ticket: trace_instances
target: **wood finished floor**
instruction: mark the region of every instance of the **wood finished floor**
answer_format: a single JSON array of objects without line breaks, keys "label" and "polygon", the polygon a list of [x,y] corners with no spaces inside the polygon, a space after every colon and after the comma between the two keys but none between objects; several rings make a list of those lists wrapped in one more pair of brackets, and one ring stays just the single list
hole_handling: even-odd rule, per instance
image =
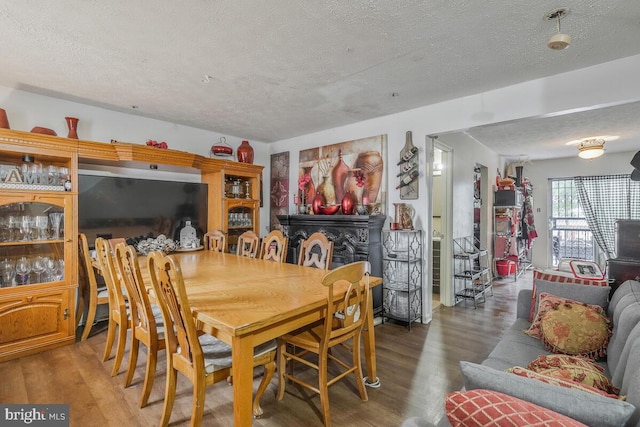
[{"label": "wood finished floor", "polygon": [[[457,365],[460,360],[480,362],[486,357],[515,318],[515,303],[518,289],[531,287],[531,274],[527,273],[514,282],[512,278],[494,282],[494,294],[474,310],[472,302],[462,302],[456,307],[439,306],[433,313],[433,321],[428,325],[414,324],[410,333],[403,325],[388,323],[376,326],[377,367],[382,386],[378,389],[368,389],[369,402],[361,402],[351,380],[341,381],[330,388],[332,423],[336,426],[399,426],[406,417],[420,415],[436,424],[443,415],[444,394],[462,388],[462,379]],[[123,388],[128,352],[118,376],[110,377],[113,358],[105,363],[101,361],[107,331],[97,331],[87,341],[0,364],[0,403],[70,403],[71,426],[152,426],[158,424],[164,395],[165,359],[162,354],[158,363],[158,372],[149,405],[141,409],[137,406],[146,358],[143,351],[139,358],[133,385],[127,389]],[[284,399],[278,402],[274,399],[278,381],[274,378],[262,400],[264,417],[253,421],[255,426],[321,426],[318,397],[304,398],[298,388],[289,384]],[[233,389],[224,382],[208,387],[203,425],[233,426]],[[191,406],[191,384],[179,375],[176,401],[171,419],[171,426],[189,425]],[[255,375],[254,392],[261,376]]]}]

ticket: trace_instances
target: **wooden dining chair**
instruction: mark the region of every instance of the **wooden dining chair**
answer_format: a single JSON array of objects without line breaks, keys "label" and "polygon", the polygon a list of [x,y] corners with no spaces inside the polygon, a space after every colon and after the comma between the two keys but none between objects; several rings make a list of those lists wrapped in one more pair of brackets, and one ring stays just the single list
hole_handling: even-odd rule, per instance
[{"label": "wooden dining chair", "polygon": [[[200,334],[196,327],[196,322],[189,305],[179,262],[171,255],[166,256],[156,251],[149,254],[147,261],[153,289],[158,299],[165,325],[174,325],[165,329],[165,338],[167,358],[167,369],[164,405],[160,425],[167,426],[170,419],[176,392],[177,372],[181,373],[193,383],[193,393],[191,426],[200,426],[202,422],[206,387],[220,381],[227,379],[232,373],[232,355],[230,346],[210,335]],[[253,402],[253,415],[259,417],[264,413],[260,405],[260,400],[272,378],[275,370],[276,344],[274,340],[255,347],[254,352],[254,366],[264,366],[264,373]]]},{"label": "wooden dining chair", "polygon": [[204,244],[205,250],[210,250],[218,252],[224,252],[226,247],[226,238],[225,234],[221,231],[216,229],[217,230],[211,230],[204,234]]},{"label": "wooden dining chair", "polygon": [[109,359],[117,332],[117,341],[115,359],[111,374],[113,376],[117,374],[121,364],[125,350],[126,343],[127,331],[130,327],[127,303],[123,290],[123,286],[116,271],[114,258],[111,252],[111,247],[107,239],[98,237],[95,242],[98,262],[105,282],[107,287],[109,299],[109,316],[107,336],[103,360],[105,362]]},{"label": "wooden dining chair", "polygon": [[[369,283],[370,265],[368,261],[361,261],[342,266],[327,273],[322,280],[322,284],[328,288],[328,294],[326,315],[323,321],[284,335],[278,339],[278,364],[279,380],[278,401],[284,397],[285,380],[289,380],[320,395],[322,418],[326,427],[331,425],[330,417],[328,387],[350,374],[354,374],[354,379],[361,398],[365,402],[368,398],[364,383],[360,355],[360,343],[370,297],[370,287]],[[295,369],[286,370],[287,363],[293,364],[299,362],[318,371],[318,379],[315,385],[295,377]],[[352,355],[350,363],[340,358],[338,353],[330,350],[339,345],[347,349]],[[329,380],[328,364],[331,360],[341,372]],[[336,302],[333,295],[341,294],[345,288],[344,297]],[[310,354],[316,356],[312,358],[304,357]]]},{"label": "wooden dining chair", "polygon": [[84,296],[83,299],[87,305],[87,311],[84,328],[80,340],[84,342],[88,337],[94,323],[98,305],[102,305],[109,304],[109,296],[106,286],[99,286],[97,280],[91,257],[87,238],[84,233],[79,233],[79,253],[80,261],[79,263],[85,282],[82,287]]},{"label": "wooden dining chair", "polygon": [[120,243],[115,246],[115,256],[117,271],[122,278],[129,296],[129,310],[132,328],[128,367],[125,378],[125,387],[129,387],[132,382],[137,363],[140,342],[147,347],[147,357],[145,375],[139,403],[140,408],[146,406],[154,382],[157,363],[157,354],[159,350],[165,349],[164,326],[160,308],[150,302],[148,291],[140,270],[136,250],[133,246]]},{"label": "wooden dining chair", "polygon": [[286,262],[288,242],[288,238],[286,238],[280,230],[273,230],[266,236],[262,240],[260,252],[260,258],[267,260],[279,262]]},{"label": "wooden dining chair", "polygon": [[260,239],[258,235],[254,231],[248,230],[241,234],[238,238],[236,253],[239,256],[249,257],[252,258],[256,258],[260,247],[259,243]]},{"label": "wooden dining chair", "polygon": [[309,236],[306,240],[301,241],[300,246],[300,250],[298,260],[298,265],[304,266],[308,266],[326,270],[330,270],[332,260],[334,243],[327,238],[322,232],[315,232]]}]

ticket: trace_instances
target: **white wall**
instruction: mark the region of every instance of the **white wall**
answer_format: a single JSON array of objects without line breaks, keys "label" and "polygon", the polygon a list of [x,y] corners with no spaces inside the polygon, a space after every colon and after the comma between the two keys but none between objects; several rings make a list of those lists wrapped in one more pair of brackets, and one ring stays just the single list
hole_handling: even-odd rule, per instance
[{"label": "white wall", "polygon": [[548,179],[553,178],[566,178],[578,176],[622,174],[630,174],[633,169],[629,164],[636,152],[618,153],[606,153],[601,157],[590,161],[574,157],[524,163],[523,176],[528,177],[533,186],[534,208],[534,219],[538,238],[533,241],[532,252],[532,262],[535,267],[544,268],[551,268],[551,259],[549,237],[549,221],[551,205]]},{"label": "white wall", "polygon": [[[171,149],[189,152],[205,156],[209,155],[210,148],[224,136],[226,140],[235,150],[244,138],[148,118],[133,114],[128,114],[87,105],[0,86],[0,107],[6,110],[11,128],[15,130],[30,131],[35,125],[53,129],[60,136],[66,136],[68,131],[64,116],[79,117],[78,134],[80,139],[108,143],[113,139],[122,142],[145,144],[146,140],[166,141]],[[114,167],[81,166],[83,172],[153,179],[161,179],[181,181],[194,181],[193,177],[185,174],[156,171],[133,170]],[[262,165],[268,164],[268,145],[258,141],[249,141],[254,148],[254,163]],[[261,224],[268,224],[268,211],[264,208],[261,213]],[[269,175],[262,175],[267,179]]]}]

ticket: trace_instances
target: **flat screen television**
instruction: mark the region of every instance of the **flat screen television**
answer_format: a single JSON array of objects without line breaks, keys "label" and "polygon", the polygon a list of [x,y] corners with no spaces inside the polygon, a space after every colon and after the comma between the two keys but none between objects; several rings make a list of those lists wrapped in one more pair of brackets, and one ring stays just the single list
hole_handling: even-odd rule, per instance
[{"label": "flat screen television", "polygon": [[143,238],[156,237],[161,234],[179,241],[179,232],[189,220],[201,239],[207,227],[207,184],[186,182],[151,180],[143,179],[79,174],[78,223],[79,231],[86,234],[91,246],[98,236],[109,238],[124,237],[129,244],[134,244]]}]

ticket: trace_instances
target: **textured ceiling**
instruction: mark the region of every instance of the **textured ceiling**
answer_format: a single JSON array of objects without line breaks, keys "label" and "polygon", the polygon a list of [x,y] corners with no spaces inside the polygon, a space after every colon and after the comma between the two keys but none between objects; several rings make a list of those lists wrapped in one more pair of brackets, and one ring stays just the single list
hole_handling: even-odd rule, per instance
[{"label": "textured ceiling", "polygon": [[[580,68],[640,53],[640,0],[588,0],[550,1],[388,0],[264,1],[150,0],[124,1],[66,0],[59,2],[29,0],[4,3],[0,11],[0,38],[3,48],[0,57],[0,85],[11,87],[266,142],[284,139]],[[555,53],[544,46],[548,37],[556,31],[555,23],[543,20],[544,13],[561,6],[571,9],[561,28],[573,37],[572,47]],[[484,137],[508,132],[525,137],[531,134],[506,123],[504,130],[494,126],[469,133],[487,145],[498,144],[500,154],[521,154],[529,146],[513,147],[499,141],[483,141]],[[591,123],[593,118],[585,117],[582,123]],[[545,129],[534,121],[530,126]]]}]

